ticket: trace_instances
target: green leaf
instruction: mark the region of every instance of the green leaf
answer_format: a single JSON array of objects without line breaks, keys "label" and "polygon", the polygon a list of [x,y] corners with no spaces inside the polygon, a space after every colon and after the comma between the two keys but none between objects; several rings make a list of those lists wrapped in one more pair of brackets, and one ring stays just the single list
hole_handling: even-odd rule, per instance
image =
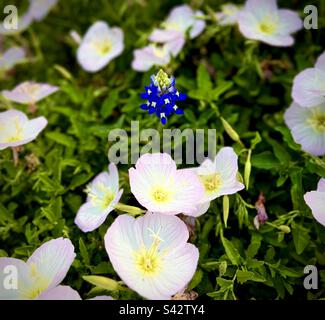
[{"label": "green leaf", "polygon": [[209,92],[212,88],[212,84],[209,73],[204,65],[205,64],[200,64],[197,71],[197,81],[198,89],[203,91],[204,92]]},{"label": "green leaf", "polygon": [[303,252],[310,242],[310,237],[308,231],[299,225],[297,224],[295,224],[292,228],[292,234],[295,247],[296,251],[298,255],[302,254]]},{"label": "green leaf", "polygon": [[275,140],[267,136],[265,136],[266,139],[268,143],[272,146],[273,150],[274,153],[276,157],[280,162],[282,164],[288,166],[290,162],[291,158],[290,154],[287,151],[282,145]]},{"label": "green leaf", "polygon": [[46,133],[46,137],[54,141],[59,144],[66,146],[66,147],[75,148],[76,144],[75,140],[70,136],[57,131],[51,131],[53,132],[48,132]]},{"label": "green leaf", "polygon": [[265,282],[266,280],[263,276],[256,272],[244,270],[237,270],[237,278],[238,282],[242,284],[246,282],[247,281],[261,282]]},{"label": "green leaf", "polygon": [[71,190],[73,190],[78,187],[85,184],[92,178],[93,174],[94,173],[82,173],[73,177],[70,183],[69,188]]},{"label": "green leaf", "polygon": [[252,166],[261,169],[266,169],[264,170],[274,169],[278,169],[282,166],[281,165],[278,159],[274,157],[273,153],[269,152],[271,151],[266,151],[259,154],[253,154],[251,158],[251,162]]},{"label": "green leaf", "polygon": [[223,81],[219,81],[219,84],[218,82],[217,87],[212,90],[211,94],[210,94],[213,100],[218,100],[221,95],[227,91],[233,86],[233,82],[231,81],[227,81],[221,80]]},{"label": "green leaf", "polygon": [[195,273],[193,277],[188,286],[188,290],[191,290],[195,288],[199,285],[202,280],[203,276],[203,271],[200,269],[198,269]]},{"label": "green leaf", "polygon": [[104,101],[101,108],[101,116],[105,119],[109,117],[112,113],[114,109],[117,105],[118,97],[119,99],[119,94],[118,90],[115,89],[111,91],[109,95]]},{"label": "green leaf", "polygon": [[263,237],[259,234],[258,233],[254,233],[252,236],[251,241],[246,251],[246,258],[251,258],[255,257],[258,252],[259,248],[260,248]]},{"label": "green leaf", "polygon": [[90,264],[90,261],[88,253],[87,248],[83,240],[81,239],[83,238],[79,238],[79,248],[81,256],[82,257],[85,264],[88,265]]},{"label": "green leaf", "polygon": [[240,263],[241,258],[239,253],[238,251],[232,243],[233,242],[231,242],[222,236],[222,243],[223,245],[227,256],[231,262],[233,264],[238,266]]}]

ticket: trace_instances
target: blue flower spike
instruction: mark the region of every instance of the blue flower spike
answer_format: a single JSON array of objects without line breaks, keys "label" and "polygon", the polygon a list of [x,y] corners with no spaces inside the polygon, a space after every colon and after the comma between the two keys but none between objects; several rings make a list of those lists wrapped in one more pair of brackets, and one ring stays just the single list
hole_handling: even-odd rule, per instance
[{"label": "blue flower spike", "polygon": [[160,120],[164,126],[167,122],[167,118],[173,114],[181,115],[185,112],[177,106],[176,103],[178,101],[183,101],[186,99],[187,95],[179,92],[175,86],[175,77],[169,77],[161,68],[157,74],[151,76],[151,82],[149,86],[145,86],[145,92],[140,95],[142,99],[146,100],[148,101],[139,107],[143,110],[148,111],[149,114],[155,114]]}]

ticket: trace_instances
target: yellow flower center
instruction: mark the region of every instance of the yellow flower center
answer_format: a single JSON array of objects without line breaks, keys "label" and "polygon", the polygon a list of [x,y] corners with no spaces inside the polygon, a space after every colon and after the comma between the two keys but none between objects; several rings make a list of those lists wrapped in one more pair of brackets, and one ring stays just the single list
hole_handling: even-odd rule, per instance
[{"label": "yellow flower center", "polygon": [[320,132],[324,133],[325,131],[325,112],[317,108],[317,109],[314,110],[312,115],[307,121],[313,128],[316,132]]},{"label": "yellow flower center", "polygon": [[91,199],[91,200],[93,203],[94,204],[101,207],[102,209],[106,209],[111,203],[114,200],[115,196],[113,192],[107,187],[102,183],[100,183],[95,187],[104,195],[100,196],[92,191],[94,190],[92,190],[89,186],[86,188],[86,192]]},{"label": "yellow flower center", "polygon": [[30,266],[30,270],[29,275],[32,280],[32,284],[31,286],[26,288],[22,288],[22,298],[32,300],[37,298],[41,293],[47,289],[50,283],[50,279],[46,279],[41,276],[38,272],[37,267],[35,263],[31,263]]},{"label": "yellow flower center", "polygon": [[221,178],[219,173],[214,173],[216,174],[206,175],[200,175],[199,178],[203,184],[207,193],[210,193],[218,191],[222,183]]},{"label": "yellow flower center", "polygon": [[163,241],[159,236],[159,231],[156,233],[152,231],[152,230],[148,228],[153,238],[153,242],[149,248],[146,248],[144,244],[139,251],[135,253],[136,267],[143,277],[146,276],[152,276],[156,274],[161,270],[162,266],[161,259],[163,254],[159,250],[159,245]]},{"label": "yellow flower center", "polygon": [[262,33],[269,35],[271,35],[276,31],[277,27],[277,22],[271,17],[266,17],[262,23],[260,23],[259,28]]},{"label": "yellow flower center", "polygon": [[98,41],[94,41],[93,44],[95,48],[99,55],[103,55],[103,56],[109,53],[112,47],[112,43],[107,40],[106,41],[100,40],[96,40]]},{"label": "yellow flower center", "polygon": [[152,196],[155,202],[161,203],[165,203],[169,201],[170,197],[170,193],[166,190],[162,189],[155,189],[157,190],[153,191]]}]

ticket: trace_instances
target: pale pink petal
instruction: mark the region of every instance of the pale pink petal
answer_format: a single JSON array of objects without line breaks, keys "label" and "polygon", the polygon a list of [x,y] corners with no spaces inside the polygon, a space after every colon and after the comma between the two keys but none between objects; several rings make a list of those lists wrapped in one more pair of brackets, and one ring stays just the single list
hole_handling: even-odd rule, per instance
[{"label": "pale pink petal", "polygon": [[285,9],[281,9],[278,11],[280,23],[278,32],[281,34],[286,35],[297,32],[298,31],[302,29],[303,25],[302,21],[298,14],[298,13],[295,12],[291,10]]},{"label": "pale pink petal", "polygon": [[53,288],[60,284],[65,277],[76,255],[74,251],[74,247],[70,240],[65,238],[59,238],[48,241],[42,245],[42,246],[35,250],[31,257],[27,261],[28,266],[35,266],[37,273],[43,277],[44,281],[48,281],[48,288]]},{"label": "pale pink petal", "polygon": [[315,68],[319,69],[324,72],[325,72],[325,50],[319,57],[317,60],[316,65],[315,63]]},{"label": "pale pink petal", "polygon": [[195,209],[187,214],[188,216],[197,217],[201,216],[202,215],[207,212],[210,206],[210,201],[200,204],[196,205]]},{"label": "pale pink petal", "polygon": [[320,71],[319,69],[314,68],[310,68],[304,70],[295,77],[292,90],[292,96],[294,100],[298,104],[303,107],[312,107],[321,104],[325,102],[325,72]]},{"label": "pale pink petal", "polygon": [[[315,107],[311,108],[303,108],[293,102],[289,109],[286,110],[284,117],[285,121],[287,125],[291,131],[294,141],[302,146],[302,150],[314,155],[325,155],[325,134],[322,132],[318,132],[309,124],[308,120],[313,116],[313,112]],[[325,105],[317,107],[325,114]]]},{"label": "pale pink petal", "polygon": [[321,178],[318,183],[317,190],[319,192],[325,192],[325,179],[323,178]]},{"label": "pale pink petal", "polygon": [[89,232],[94,230],[104,223],[109,213],[114,210],[114,206],[117,204],[121,197],[123,191],[121,190],[116,197],[112,202],[107,208],[103,208],[100,206],[95,205],[91,202],[87,202],[82,205],[78,211],[77,215],[74,222],[83,232]]},{"label": "pale pink petal", "polygon": [[38,296],[37,300],[82,300],[78,292],[70,287],[71,286],[63,286],[61,285],[47,290],[43,292]]},{"label": "pale pink petal", "polygon": [[183,36],[183,35],[180,31],[174,30],[155,29],[149,37],[149,40],[154,42],[161,43],[168,42],[174,40],[174,39],[179,37],[180,35]]},{"label": "pale pink petal", "polygon": [[324,226],[325,226],[325,192],[311,191],[312,192],[307,192],[304,196],[305,201],[312,211],[312,213],[314,217],[318,222]]},{"label": "pale pink petal", "polygon": [[169,63],[170,59],[170,54],[166,47],[164,46],[160,48],[153,45],[149,45],[149,46],[139,49],[134,50],[134,57],[132,63],[132,68],[137,71],[148,71],[151,67],[155,65],[159,66],[163,66]]},{"label": "pale pink petal", "polygon": [[51,9],[57,4],[58,0],[30,0],[30,6],[28,10],[28,13],[34,20],[39,21],[45,18],[48,14]]},{"label": "pale pink petal", "polygon": [[206,22],[204,20],[200,19],[197,18],[204,15],[205,14],[201,11],[199,10],[195,12],[194,22],[190,30],[190,31],[189,35],[191,39],[193,39],[200,35],[202,33],[206,26]]},{"label": "pale pink petal", "polygon": [[96,296],[96,297],[89,299],[87,300],[115,300],[110,296]]},{"label": "pale pink petal", "polygon": [[25,52],[23,48],[21,47],[12,47],[3,53],[3,55],[0,54],[0,69],[5,70],[9,70],[14,67],[17,63],[21,62],[25,57]]}]

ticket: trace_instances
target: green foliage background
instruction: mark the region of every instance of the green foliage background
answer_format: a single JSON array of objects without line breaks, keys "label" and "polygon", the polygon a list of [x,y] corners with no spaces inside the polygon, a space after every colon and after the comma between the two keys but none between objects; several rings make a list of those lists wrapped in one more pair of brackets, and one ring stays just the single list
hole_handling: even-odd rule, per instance
[{"label": "green foliage background", "polygon": [[[1,79],[1,89],[9,89],[27,79],[60,86],[61,90],[39,104],[37,114],[46,116],[50,123],[36,141],[25,145],[17,167],[13,166],[11,149],[0,152],[0,255],[25,259],[46,240],[62,236],[69,237],[75,245],[77,256],[64,282],[77,289],[84,299],[103,291],[83,280],[82,276],[96,274],[120,281],[110,263],[103,244],[104,234],[119,212],[112,212],[99,230],[86,234],[81,232],[73,222],[78,209],[85,199],[84,187],[94,176],[107,168],[108,132],[114,128],[122,128],[129,131],[131,120],[140,120],[140,128],[162,128],[157,118],[149,116],[138,107],[141,103],[139,94],[156,68],[144,74],[131,70],[132,50],[146,45],[148,36],[176,4],[187,3],[206,12],[208,26],[201,36],[188,42],[180,55],[169,64],[167,71],[176,76],[178,88],[190,96],[183,104],[185,115],[171,117],[166,128],[217,129],[217,146],[233,146],[239,155],[240,171],[243,175],[249,149],[252,149],[250,182],[249,189],[229,197],[230,207],[228,222],[224,224],[222,198],[213,202],[209,211],[198,219],[192,240],[200,249],[199,267],[189,287],[198,293],[200,299],[313,299],[324,298],[325,272],[320,271],[320,291],[308,292],[303,287],[303,267],[314,263],[321,271],[325,264],[325,228],[315,221],[303,200],[303,193],[314,190],[320,177],[325,177],[325,158],[312,157],[302,152],[299,145],[295,144],[283,120],[283,112],[291,104],[291,87],[294,76],[300,71],[313,65],[317,57],[324,49],[325,1],[278,1],[280,6],[298,10],[303,18],[304,5],[315,3],[319,10],[319,30],[301,30],[296,36],[296,44],[289,48],[276,48],[245,40],[236,27],[218,27],[208,14],[218,10],[223,1],[194,1],[97,0],[61,0],[42,23],[34,23],[23,35],[5,38],[4,45],[23,44],[29,51],[29,61]],[[76,47],[69,35],[72,29],[82,34],[98,19],[123,28],[125,36],[125,51],[102,71],[95,74],[85,73],[76,62]],[[255,203],[261,191],[265,194],[269,222],[258,231],[253,227],[253,219],[256,214]],[[132,205],[138,205],[130,192],[127,172],[128,166],[120,165],[120,185],[125,189],[121,202]],[[237,131],[244,146],[233,141],[224,130],[219,114]],[[118,299],[140,298],[133,292],[112,287],[107,293]],[[25,156],[34,154],[41,163],[31,170]],[[25,107],[1,101],[1,109],[12,107],[25,111]],[[283,227],[290,227],[290,232]]]}]

